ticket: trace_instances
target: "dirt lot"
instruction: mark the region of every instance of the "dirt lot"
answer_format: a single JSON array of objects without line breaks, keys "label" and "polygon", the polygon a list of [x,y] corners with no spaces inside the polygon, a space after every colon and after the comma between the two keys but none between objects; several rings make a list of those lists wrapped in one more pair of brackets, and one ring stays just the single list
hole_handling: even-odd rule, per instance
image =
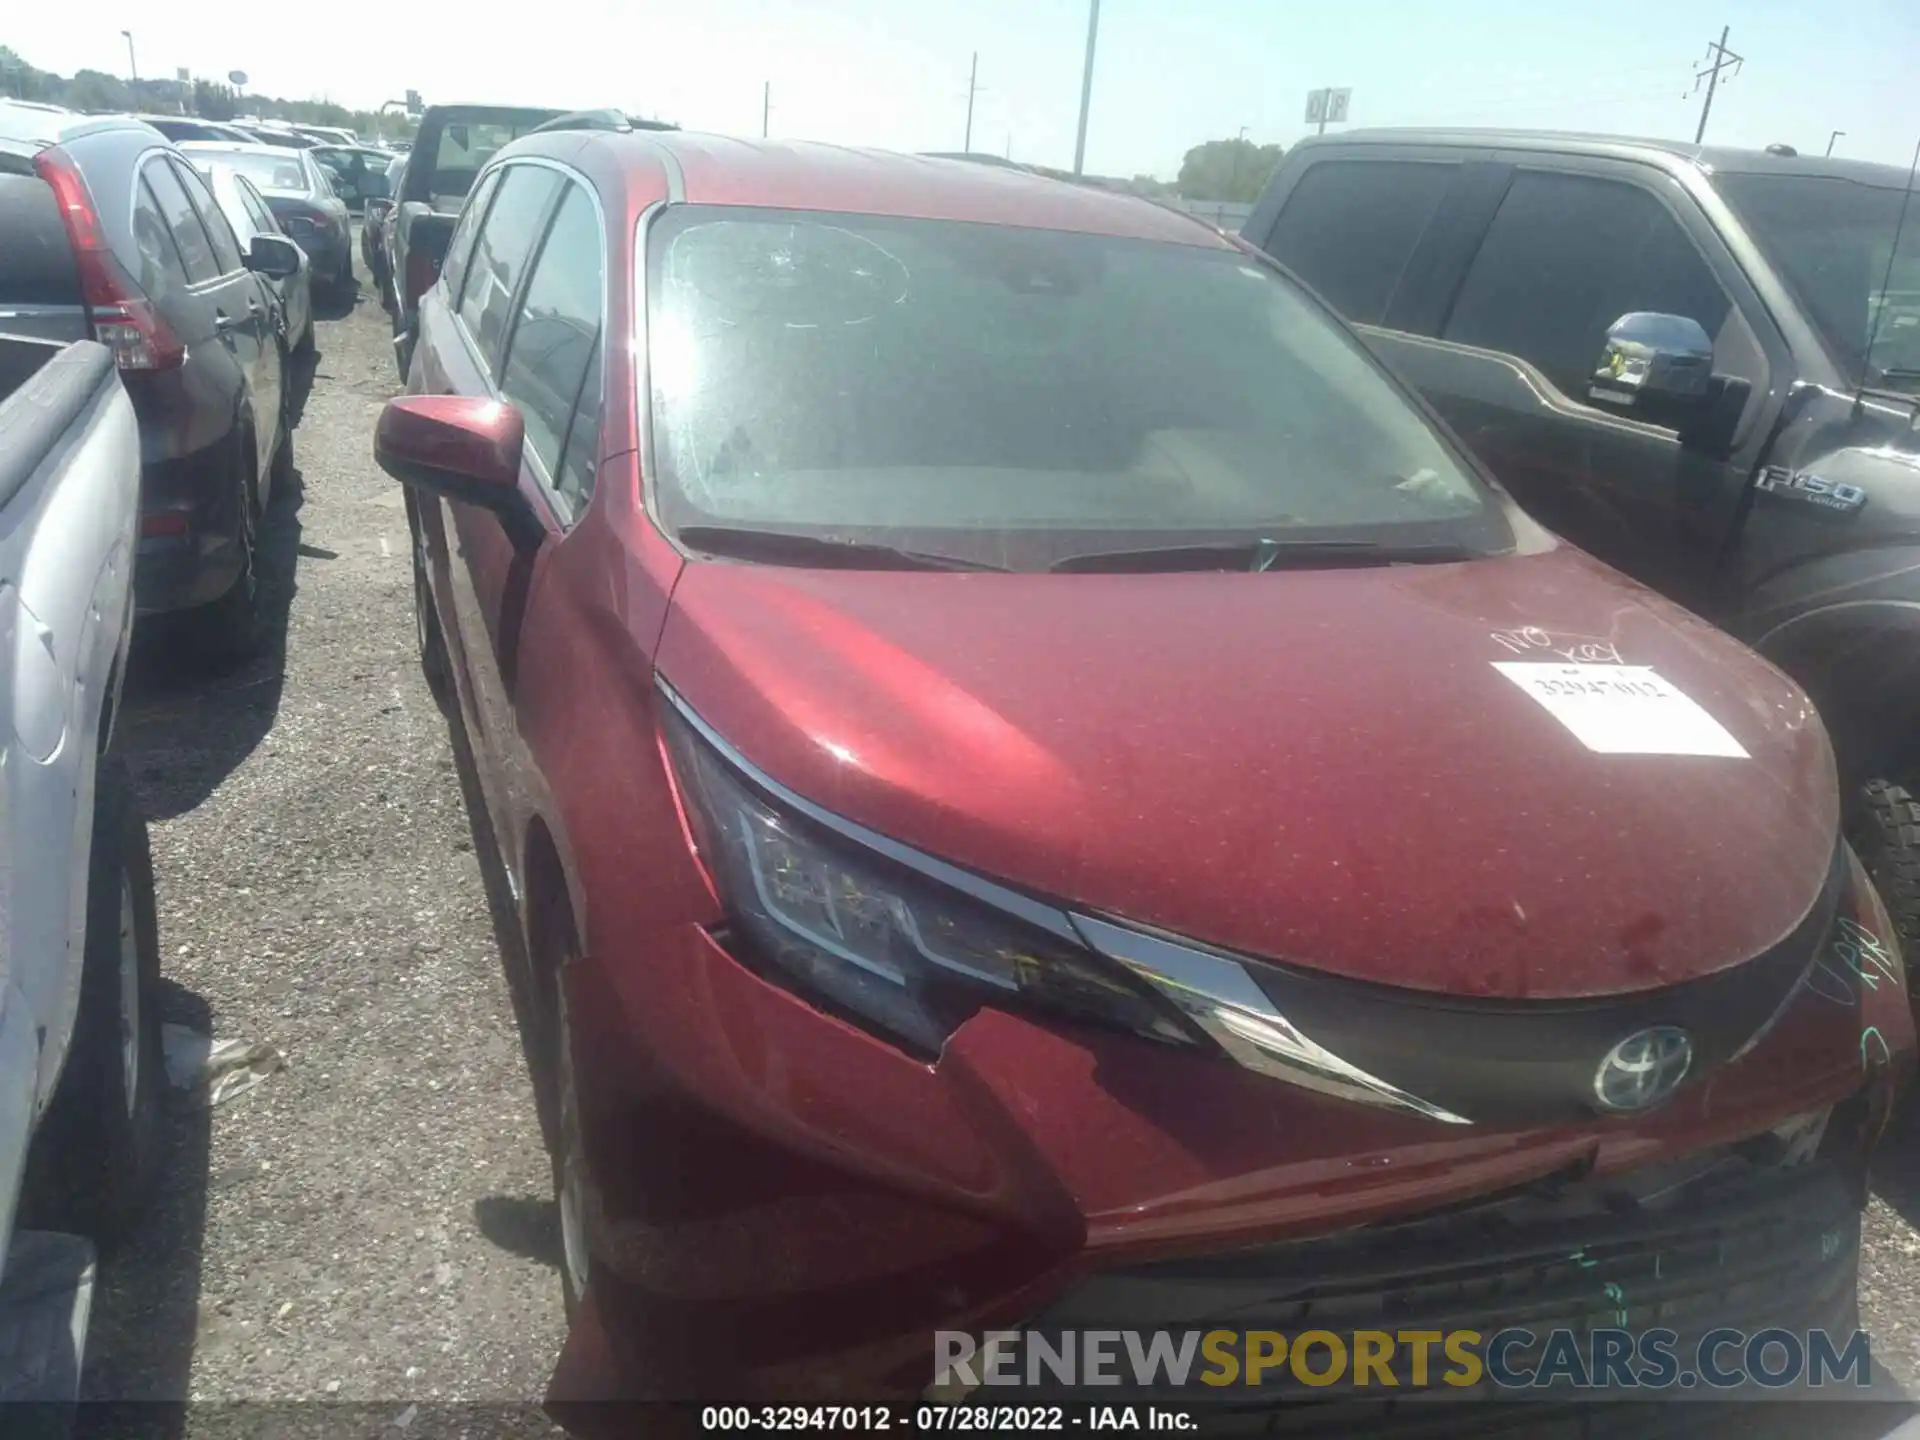
[{"label": "dirt lot", "polygon": [[542,1393],[563,1334],[550,1177],[446,729],[415,664],[409,550],[400,490],[371,463],[372,421],[396,384],[385,315],[364,292],[356,309],[322,308],[318,363],[295,440],[299,484],[274,502],[268,571],[286,618],[280,642],[246,670],[210,679],[181,674],[163,626],[141,636],[124,740],[152,824],[169,1020],[279,1047],[289,1068],[219,1110],[176,1113],[165,1190],[141,1236],[106,1268],[86,1391],[98,1398],[520,1400]]},{"label": "dirt lot", "polygon": [[[125,737],[153,827],[170,1020],[280,1047],[290,1068],[219,1110],[175,1113],[164,1193],[136,1243],[106,1265],[86,1390],[97,1399],[370,1400],[367,1433],[395,1434],[393,1407],[449,1401],[525,1401],[542,1393],[562,1337],[557,1220],[496,939],[446,731],[415,665],[407,537],[398,488],[372,465],[370,431],[381,402],[396,388],[385,315],[365,293],[355,309],[322,311],[319,361],[296,440],[300,485],[276,505],[270,573],[285,614],[282,643],[245,671],[209,680],[179,675],[162,631],[145,636]],[[1905,1378],[1920,1371],[1920,1136],[1910,1110],[1869,1217],[1862,1295],[1879,1356]]]}]

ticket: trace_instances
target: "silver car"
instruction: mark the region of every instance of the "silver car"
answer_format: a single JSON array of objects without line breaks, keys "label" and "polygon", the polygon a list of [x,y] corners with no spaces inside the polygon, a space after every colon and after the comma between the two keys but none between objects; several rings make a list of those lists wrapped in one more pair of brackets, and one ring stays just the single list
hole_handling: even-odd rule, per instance
[{"label": "silver car", "polygon": [[[223,214],[234,229],[244,251],[257,234],[286,235],[272,211],[252,181],[231,166],[201,154],[188,155],[208,182]],[[306,354],[313,346],[312,266],[303,248],[300,268],[294,276],[267,282],[276,293],[280,306],[282,331],[289,353]]]},{"label": "silver car", "polygon": [[218,162],[233,168],[252,181],[286,236],[305,251],[311,263],[315,285],[331,286],[336,293],[352,294],[354,286],[350,221],[347,208],[334,191],[322,167],[303,151],[264,145],[231,145],[187,140],[176,147],[196,166]]}]

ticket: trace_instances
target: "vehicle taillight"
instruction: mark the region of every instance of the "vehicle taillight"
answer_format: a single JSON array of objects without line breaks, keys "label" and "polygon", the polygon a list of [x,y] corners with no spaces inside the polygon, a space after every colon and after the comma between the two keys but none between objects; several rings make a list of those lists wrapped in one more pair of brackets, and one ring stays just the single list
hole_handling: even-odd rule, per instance
[{"label": "vehicle taillight", "polygon": [[187,359],[185,346],[157,312],[141,287],[127,272],[107,244],[86,182],[71,160],[56,147],[40,151],[34,159],[35,170],[52,189],[73,248],[83,296],[96,339],[113,353],[121,370],[156,371],[179,367]]},{"label": "vehicle taillight", "polygon": [[418,249],[412,249],[408,255],[406,282],[406,298],[409,305],[416,303],[436,282],[440,269],[440,257]]}]

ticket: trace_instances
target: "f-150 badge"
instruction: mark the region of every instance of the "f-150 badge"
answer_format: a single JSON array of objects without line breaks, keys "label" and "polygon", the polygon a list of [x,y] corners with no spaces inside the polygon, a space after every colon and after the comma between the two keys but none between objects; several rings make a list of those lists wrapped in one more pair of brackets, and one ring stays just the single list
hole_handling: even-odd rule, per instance
[{"label": "f-150 badge", "polygon": [[1842,482],[1832,482],[1810,471],[1796,472],[1782,466],[1767,466],[1762,469],[1756,482],[1757,489],[1840,513],[1857,511],[1866,501],[1867,493],[1862,487]]}]

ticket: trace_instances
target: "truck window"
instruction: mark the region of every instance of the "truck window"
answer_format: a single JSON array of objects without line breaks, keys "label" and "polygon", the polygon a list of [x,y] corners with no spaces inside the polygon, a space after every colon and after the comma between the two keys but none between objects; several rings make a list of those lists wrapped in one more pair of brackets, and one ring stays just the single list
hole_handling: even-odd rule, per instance
[{"label": "truck window", "polygon": [[1352,160],[1320,162],[1309,167],[1291,190],[1265,250],[1297,273],[1349,319],[1365,324],[1381,321],[1406,265],[1459,168],[1458,163]]},{"label": "truck window", "polygon": [[479,232],[461,296],[459,312],[480,349],[488,372],[497,376],[510,315],[510,303],[546,220],[548,205],[561,182],[558,173],[542,166],[518,164],[505,167],[497,192]]},{"label": "truck window", "polygon": [[1680,315],[1697,320],[1711,337],[1718,335],[1733,305],[1677,221],[1651,193],[1629,183],[1581,175],[1523,171],[1517,173],[1463,282],[1443,332],[1446,340],[1515,355],[1536,365],[1565,395],[1583,401],[1610,325],[1626,312],[1643,311]]}]

